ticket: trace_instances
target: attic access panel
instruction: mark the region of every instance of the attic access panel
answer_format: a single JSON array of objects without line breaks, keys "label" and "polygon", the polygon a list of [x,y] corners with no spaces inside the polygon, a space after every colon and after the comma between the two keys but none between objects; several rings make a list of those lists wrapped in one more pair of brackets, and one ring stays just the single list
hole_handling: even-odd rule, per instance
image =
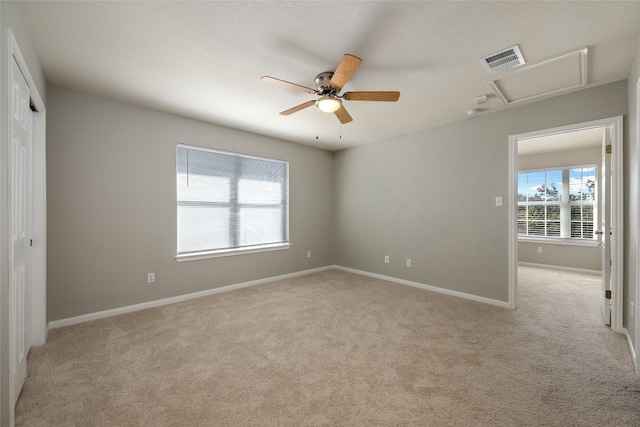
[{"label": "attic access panel", "polygon": [[487,82],[493,90],[507,105],[556,95],[569,91],[587,84],[587,47],[582,49],[564,54],[556,57],[517,67],[491,78]]}]

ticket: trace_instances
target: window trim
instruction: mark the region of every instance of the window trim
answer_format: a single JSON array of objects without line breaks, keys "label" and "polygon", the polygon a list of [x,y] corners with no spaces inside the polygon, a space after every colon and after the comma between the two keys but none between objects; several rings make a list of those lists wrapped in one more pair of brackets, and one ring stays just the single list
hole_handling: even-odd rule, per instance
[{"label": "window trim", "polygon": [[253,248],[239,248],[227,249],[212,251],[203,251],[195,253],[176,254],[175,258],[177,262],[181,262],[217,258],[239,255],[285,250],[291,248],[293,244],[289,243],[283,243],[257,246]]},{"label": "window trim", "polygon": [[590,247],[597,247],[601,245],[600,237],[593,239],[572,238],[550,237],[542,237],[522,236],[518,235],[518,242],[527,243],[554,244],[553,245],[577,246]]},{"label": "window trim", "polygon": [[[180,143],[176,143],[176,183],[175,187],[176,191],[175,195],[176,209],[179,205],[178,196],[178,177],[177,173],[178,161],[178,149],[182,148],[212,152],[221,154],[274,162],[285,164],[286,176],[284,184],[284,191],[286,195],[286,203],[283,218],[283,230],[286,240],[277,242],[240,247],[235,247],[197,251],[179,253],[176,246],[176,253],[175,258],[177,262],[216,258],[231,256],[282,250],[291,248],[290,233],[289,227],[290,223],[290,190],[289,186],[290,168],[289,161],[265,157],[207,147],[198,146]],[[176,238],[178,238],[178,220],[176,216]]]}]

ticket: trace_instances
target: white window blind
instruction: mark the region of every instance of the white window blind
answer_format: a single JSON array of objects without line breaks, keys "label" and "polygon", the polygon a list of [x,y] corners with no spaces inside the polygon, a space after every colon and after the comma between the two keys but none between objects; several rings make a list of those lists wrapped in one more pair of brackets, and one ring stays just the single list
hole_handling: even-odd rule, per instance
[{"label": "white window blind", "polygon": [[595,228],[597,217],[596,188],[596,168],[593,164],[589,166],[522,172],[518,176],[518,234],[522,236],[579,239],[596,239]]},{"label": "white window blind", "polygon": [[177,145],[177,213],[178,255],[218,252],[266,247],[288,243],[288,162],[248,156],[183,145]]}]

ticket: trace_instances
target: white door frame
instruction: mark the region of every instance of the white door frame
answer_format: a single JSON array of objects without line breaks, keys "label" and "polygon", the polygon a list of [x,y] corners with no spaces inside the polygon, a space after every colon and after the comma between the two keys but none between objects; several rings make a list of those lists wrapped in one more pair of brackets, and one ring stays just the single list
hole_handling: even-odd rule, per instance
[{"label": "white door frame", "polygon": [[[637,255],[640,250],[640,217],[640,174],[639,170],[640,166],[639,161],[636,157],[635,162],[636,195],[635,196],[637,201],[636,212],[636,236],[634,236],[636,244],[635,275],[634,285],[635,287],[635,307],[632,307],[632,311],[631,315],[635,317],[635,342],[629,342],[631,348],[634,361],[634,366],[636,375],[640,376],[640,315],[637,313],[640,308],[640,256]],[[636,87],[636,114],[635,119],[636,133],[634,142],[637,156],[640,151],[640,79],[637,80]],[[631,336],[627,339],[631,341]],[[635,343],[635,349],[633,345]]]},{"label": "white door frame", "polygon": [[[4,378],[2,373],[3,369],[2,365],[5,359],[2,347],[2,339],[0,339],[0,424],[6,421],[3,415],[2,409],[9,400],[8,396],[3,396],[2,391],[7,383],[8,386],[8,378]],[[2,311],[3,304],[2,297],[4,284],[1,284],[2,274],[7,265],[4,261],[4,257],[0,257],[1,262],[0,265],[0,333],[5,334],[5,329],[3,328],[2,321],[4,314]],[[2,245],[1,252],[7,247],[7,244],[4,230],[0,230],[0,241]],[[7,80],[4,76],[6,69],[0,69],[0,78]],[[0,135],[6,135],[3,128],[2,130],[2,122],[0,119]],[[3,32],[0,30],[0,46],[3,42]],[[1,165],[0,170],[4,175],[5,170]],[[0,183],[6,178],[0,175]],[[0,23],[2,22],[1,17],[1,13],[2,7],[0,7]],[[4,216],[5,212],[0,212],[0,217]],[[2,158],[0,154],[0,165],[2,164]],[[11,423],[15,420],[11,417]],[[0,148],[0,153],[3,151]],[[0,141],[2,141],[1,136],[0,137]],[[6,355],[10,357],[9,353]],[[8,327],[6,330],[8,332]]]},{"label": "white door frame", "polygon": [[509,307],[513,309],[517,308],[518,304],[517,273],[518,253],[517,215],[518,141],[532,138],[595,128],[605,128],[610,134],[612,149],[612,178],[611,205],[613,210],[611,220],[614,236],[611,249],[613,263],[611,267],[612,312],[611,317],[611,327],[615,332],[623,333],[622,317],[623,311],[623,237],[623,158],[622,154],[623,146],[623,116],[608,118],[509,136],[509,234],[509,266],[508,270],[509,278]]},{"label": "white door frame", "polygon": [[598,207],[600,210],[596,223],[601,234],[601,263],[602,293],[600,296],[602,303],[602,312],[604,323],[611,326],[611,302],[606,296],[606,292],[611,290],[611,269],[609,265],[612,259],[611,243],[613,237],[609,230],[611,230],[611,215],[612,211],[611,207],[612,173],[612,167],[611,154],[608,153],[607,146],[611,144],[609,131],[605,131],[602,136],[601,149],[601,155],[600,180],[599,182],[602,199],[598,201]]},{"label": "white door frame", "polygon": [[[15,62],[22,72],[29,87],[31,100],[37,111],[33,117],[33,155],[32,236],[34,245],[31,250],[31,261],[30,318],[31,330],[30,345],[41,345],[45,343],[47,334],[46,311],[46,168],[46,118],[45,105],[18,45],[17,41],[11,29],[7,29],[7,35],[8,49],[5,64],[8,64],[3,77],[8,88],[10,87],[8,68]],[[13,402],[12,380],[11,376],[7,379],[10,383],[9,396],[2,396],[3,400],[9,398]],[[15,420],[12,406],[9,415],[11,425]],[[7,237],[3,236],[2,246],[8,247],[9,243]],[[9,318],[8,331],[12,330],[13,326]],[[11,138],[7,133],[10,129],[5,129],[5,138]],[[7,108],[7,114],[11,115],[11,108]],[[10,366],[9,372],[13,372],[13,366]],[[12,350],[10,343],[9,354]]]}]

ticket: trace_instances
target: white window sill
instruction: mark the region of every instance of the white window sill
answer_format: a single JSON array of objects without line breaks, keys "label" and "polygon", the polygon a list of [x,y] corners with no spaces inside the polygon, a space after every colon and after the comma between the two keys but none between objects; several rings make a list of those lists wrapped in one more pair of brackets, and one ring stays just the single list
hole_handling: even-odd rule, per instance
[{"label": "white window sill", "polygon": [[518,242],[529,243],[549,244],[560,245],[573,246],[592,247],[596,247],[600,246],[600,241],[596,240],[586,240],[562,238],[544,238],[522,237],[518,237]]},{"label": "white window sill", "polygon": [[268,245],[247,249],[245,248],[238,249],[202,252],[186,254],[178,254],[175,258],[177,262],[181,262],[206,259],[223,257],[256,253],[288,249],[292,246],[291,243]]}]

